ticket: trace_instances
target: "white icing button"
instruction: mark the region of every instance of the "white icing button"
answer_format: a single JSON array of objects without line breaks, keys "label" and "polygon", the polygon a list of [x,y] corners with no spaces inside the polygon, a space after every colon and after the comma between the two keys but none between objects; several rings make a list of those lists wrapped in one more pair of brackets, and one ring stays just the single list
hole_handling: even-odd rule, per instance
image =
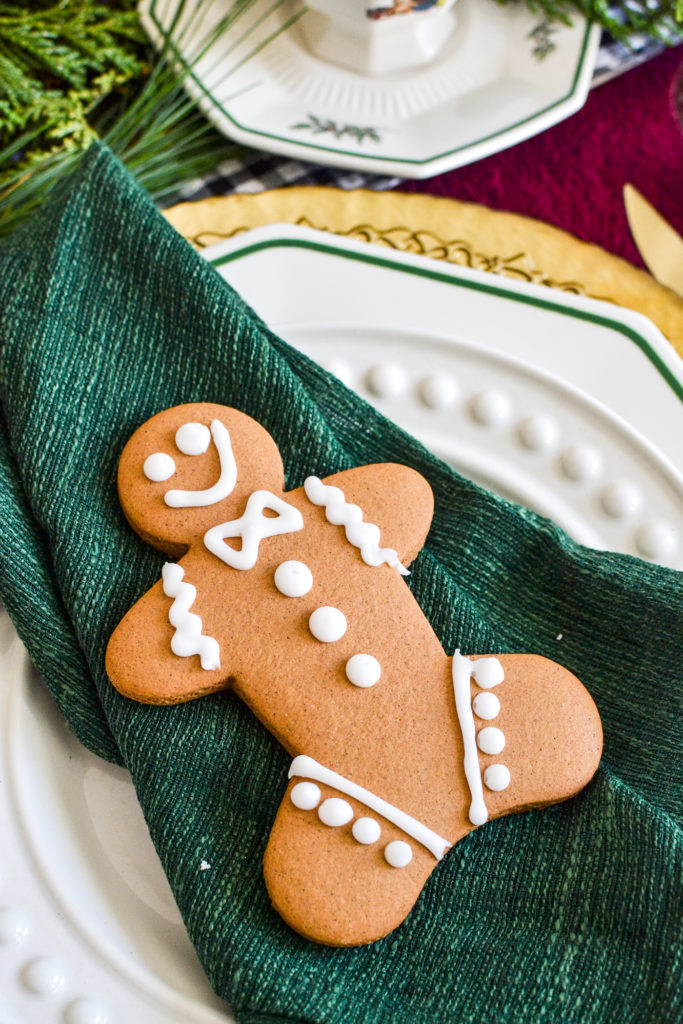
[{"label": "white icing button", "polygon": [[319,805],[321,798],[321,789],[314,783],[305,781],[299,783],[294,786],[290,794],[292,803],[298,808],[304,810],[311,810]]},{"label": "white icing button", "polygon": [[364,845],[370,845],[376,842],[380,838],[381,830],[379,823],[375,820],[369,817],[361,817],[356,820],[352,827],[352,833],[355,839],[360,843]]},{"label": "white icing button", "polygon": [[491,720],[497,717],[500,711],[500,702],[496,695],[490,692],[484,692],[476,695],[473,702],[473,710],[478,717],[484,720]]},{"label": "white icing button", "polygon": [[605,513],[613,518],[624,519],[634,515],[641,503],[641,496],[637,487],[632,483],[625,481],[620,481],[609,485],[602,490],[600,498],[602,508]]},{"label": "white icing button", "polygon": [[353,811],[351,805],[345,800],[338,798],[327,798],[320,806],[318,810],[318,815],[321,821],[325,824],[332,827],[338,827],[347,824],[353,817]]},{"label": "white icing button", "polygon": [[510,403],[508,398],[501,392],[491,389],[479,393],[472,398],[469,406],[472,417],[482,426],[495,426],[501,424],[508,418],[510,411]]},{"label": "white icing button", "polygon": [[275,571],[274,578],[275,585],[279,592],[288,597],[301,597],[310,591],[313,585],[313,577],[311,571],[304,563],[294,560],[290,560],[280,564]]},{"label": "white icing button", "polygon": [[353,378],[352,371],[350,367],[345,362],[338,360],[333,360],[323,364],[324,368],[330,373],[334,375],[341,382],[348,387],[351,387]]},{"label": "white icing button", "polygon": [[456,382],[449,374],[442,373],[428,375],[420,382],[419,389],[420,396],[425,405],[436,411],[445,411],[453,405],[458,395],[458,388]]},{"label": "white icing button", "polygon": [[62,990],[66,982],[66,975],[60,963],[52,958],[39,958],[28,963],[22,972],[22,981],[27,989],[37,995],[46,997],[57,993]]},{"label": "white icing button", "polygon": [[9,907],[2,907],[0,910],[0,945],[17,945],[27,938],[30,930],[27,921],[21,913]]},{"label": "white icing button", "polygon": [[558,432],[556,422],[547,416],[537,415],[526,418],[519,423],[518,434],[521,444],[530,451],[538,452],[548,450],[556,440]]},{"label": "white icing button", "polygon": [[148,479],[154,482],[159,482],[167,480],[175,473],[176,467],[175,463],[172,457],[165,453],[157,452],[147,457],[143,466],[143,472]]},{"label": "white icing button", "polygon": [[381,675],[381,666],[378,660],[371,655],[365,654],[355,654],[347,661],[345,669],[348,680],[357,687],[365,688],[373,686],[379,679]]},{"label": "white icing button", "polygon": [[504,672],[502,664],[497,658],[491,657],[484,657],[474,661],[472,673],[474,679],[481,688],[487,689],[492,688],[501,683],[504,678]]},{"label": "white icing button", "polygon": [[412,850],[409,844],[400,840],[396,840],[391,842],[385,847],[384,854],[387,863],[393,867],[398,868],[406,867],[411,861],[413,856]]},{"label": "white icing button", "polygon": [[192,422],[188,422],[180,427],[175,434],[175,441],[176,445],[181,452],[187,455],[196,456],[203,454],[207,451],[211,440],[211,434],[209,428],[203,424]]},{"label": "white icing button", "polygon": [[596,477],[600,471],[602,463],[600,454],[592,447],[585,445],[579,445],[567,449],[562,453],[560,461],[562,470],[565,476],[575,482],[586,482]]},{"label": "white icing button", "polygon": [[677,546],[677,536],[675,531],[669,523],[661,520],[654,520],[642,525],[635,534],[635,542],[637,550],[646,557],[652,559],[662,559],[672,554]]},{"label": "white icing button", "polygon": [[65,1024],[107,1024],[111,1021],[108,1008],[101,1003],[85,998],[79,998],[68,1005],[65,1009],[63,1019]]},{"label": "white icing button", "polygon": [[316,609],[309,618],[309,628],[313,636],[320,641],[328,643],[337,641],[345,634],[347,627],[347,621],[345,615],[338,609],[328,606],[323,606]]},{"label": "white icing button", "polygon": [[496,755],[500,753],[505,747],[505,737],[503,732],[498,728],[494,726],[488,726],[480,730],[477,736],[477,742],[480,750],[485,754]]},{"label": "white icing button", "polygon": [[406,374],[402,368],[396,364],[387,362],[375,365],[367,372],[366,382],[371,393],[382,398],[396,398],[404,392],[407,384]]},{"label": "white icing button", "polygon": [[485,784],[489,790],[496,792],[504,790],[509,786],[511,777],[509,769],[504,764],[494,764],[487,767],[484,773],[484,780]]}]

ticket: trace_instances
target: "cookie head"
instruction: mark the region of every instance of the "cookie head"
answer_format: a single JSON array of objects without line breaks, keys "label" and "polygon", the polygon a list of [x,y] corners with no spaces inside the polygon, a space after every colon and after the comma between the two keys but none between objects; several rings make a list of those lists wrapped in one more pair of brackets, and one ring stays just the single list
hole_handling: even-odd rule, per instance
[{"label": "cookie head", "polygon": [[257,488],[265,488],[277,494],[282,491],[284,480],[283,468],[277,447],[267,431],[251,418],[234,409],[210,403],[197,403],[173,407],[151,418],[134,433],[123,450],[118,471],[118,489],[122,508],[131,525],[143,539],[172,556],[180,556],[212,526],[239,516],[250,494]]}]

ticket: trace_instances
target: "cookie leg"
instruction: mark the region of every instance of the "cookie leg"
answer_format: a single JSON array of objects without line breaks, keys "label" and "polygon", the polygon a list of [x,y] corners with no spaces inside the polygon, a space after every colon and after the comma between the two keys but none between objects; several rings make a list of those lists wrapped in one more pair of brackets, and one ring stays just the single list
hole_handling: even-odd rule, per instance
[{"label": "cookie leg", "polygon": [[275,820],[264,859],[264,876],[271,901],[278,912],[291,927],[307,938],[320,943],[337,946],[353,946],[371,942],[389,933],[403,921],[414,905],[429,875],[438,862],[434,855],[396,826],[346,794],[330,787],[295,778],[291,781]]},{"label": "cookie leg", "polygon": [[476,759],[471,772],[466,772],[471,801],[467,816],[473,824],[518,811],[550,805],[574,796],[590,781],[598,766],[602,750],[602,730],[598,711],[590,695],[578,678],[560,664],[538,655],[520,654],[502,655],[498,658],[484,657],[464,658],[456,653],[453,660],[454,694],[465,746]]}]

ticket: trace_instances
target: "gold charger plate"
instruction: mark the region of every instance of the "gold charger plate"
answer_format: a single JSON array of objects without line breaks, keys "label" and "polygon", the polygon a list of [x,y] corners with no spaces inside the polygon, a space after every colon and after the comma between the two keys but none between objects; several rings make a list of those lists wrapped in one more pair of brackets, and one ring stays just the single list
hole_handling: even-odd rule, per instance
[{"label": "gold charger plate", "polygon": [[648,316],[683,357],[683,300],[642,271],[595,245],[586,243],[559,229],[531,218],[445,198],[395,192],[347,191],[332,188],[296,186],[253,194],[240,194],[179,204],[164,211],[169,222],[198,249],[206,247],[255,227],[275,223],[297,224],[472,268],[611,302]]}]

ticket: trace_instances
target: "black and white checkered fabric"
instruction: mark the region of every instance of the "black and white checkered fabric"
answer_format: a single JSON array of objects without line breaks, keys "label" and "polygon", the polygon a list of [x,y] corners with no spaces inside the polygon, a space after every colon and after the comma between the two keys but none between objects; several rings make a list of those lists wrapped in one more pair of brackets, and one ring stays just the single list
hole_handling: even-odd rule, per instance
[{"label": "black and white checkered fabric", "polygon": [[[201,179],[188,182],[171,201],[176,202],[237,193],[251,193],[293,185],[328,185],[343,189],[369,188],[380,191],[393,188],[400,182],[400,178],[327,167],[272,155],[261,151],[245,149],[241,154],[220,164],[208,175]],[[649,59],[663,50],[664,44],[643,36],[632,36],[627,44],[616,41],[604,32],[592,84],[597,85]]]}]

